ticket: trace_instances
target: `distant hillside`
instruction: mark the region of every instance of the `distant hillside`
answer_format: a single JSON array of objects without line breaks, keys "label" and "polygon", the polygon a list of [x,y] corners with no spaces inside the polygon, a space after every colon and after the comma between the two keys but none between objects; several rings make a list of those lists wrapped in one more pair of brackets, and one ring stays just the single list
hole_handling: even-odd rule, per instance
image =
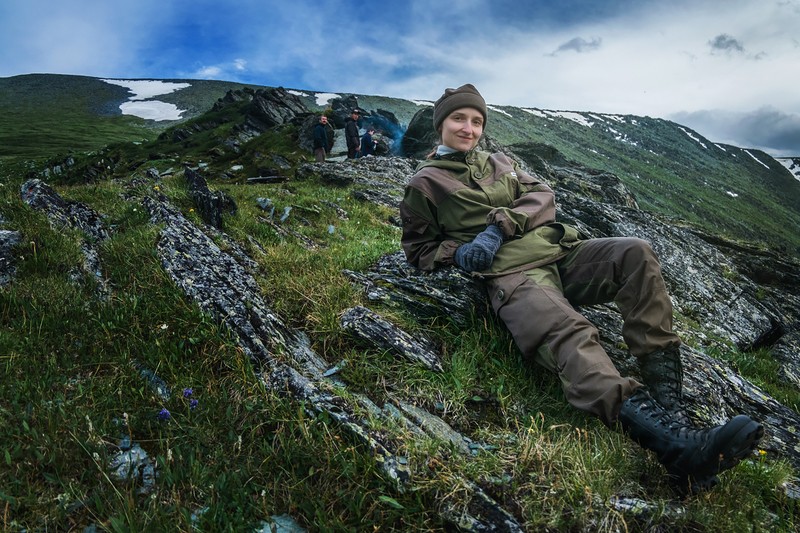
[{"label": "distant hillside", "polygon": [[[107,83],[97,78],[80,76],[45,74],[31,74],[0,79],[0,157],[17,156],[31,157],[50,156],[71,151],[95,150],[113,142],[151,140],[167,127],[174,125],[174,121],[150,121],[121,113],[119,106],[129,98],[130,94],[126,88]],[[187,120],[208,110],[218,98],[228,90],[245,87],[239,83],[199,80],[186,80],[192,86],[175,94],[159,96],[157,100],[174,103],[184,110],[182,120]]]},{"label": "distant hillside", "polygon": [[[688,128],[666,120],[638,116],[491,106],[487,134],[506,147],[539,145],[538,154],[553,165],[568,161],[617,175],[633,192],[642,208],[680,219],[709,230],[800,255],[800,182],[792,175],[790,161],[779,162],[764,152],[714,143]],[[29,75],[0,79],[0,157],[54,157],[65,153],[96,150],[113,142],[151,142],[167,128],[201,118],[228,91],[247,87],[238,83],[195,80],[160,80],[190,83],[190,87],[153,99],[174,104],[184,112],[180,121],[153,121],[120,114],[119,107],[130,95],[126,89],[91,77],[53,75]],[[400,130],[407,128],[418,111],[430,108],[426,103],[373,95],[341,95],[289,89],[310,111],[321,112],[337,97],[348,98],[370,113],[387,113],[395,116]],[[212,145],[223,133],[208,138]],[[218,126],[223,130],[232,126],[228,123]],[[244,120],[226,116],[225,121]],[[156,143],[150,151],[161,150]]]}]

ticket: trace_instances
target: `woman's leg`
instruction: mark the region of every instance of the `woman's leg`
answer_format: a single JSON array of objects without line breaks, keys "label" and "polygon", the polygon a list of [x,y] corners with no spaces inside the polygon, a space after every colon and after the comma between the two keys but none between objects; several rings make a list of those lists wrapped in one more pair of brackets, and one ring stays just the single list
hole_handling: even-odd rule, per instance
[{"label": "woman's leg", "polygon": [[600,344],[597,330],[589,321],[574,309],[558,288],[558,275],[555,265],[527,273],[514,274],[490,281],[488,285],[490,298],[498,315],[507,326],[523,354],[558,375],[568,402],[575,407],[598,416],[606,425],[612,425],[616,418],[621,404],[640,384],[632,379],[622,377]]},{"label": "woman's leg", "polygon": [[680,345],[680,339],[672,330],[672,304],[663,279],[659,263],[651,247],[646,241],[636,238],[606,238],[583,241],[569,256],[557,263],[566,298],[575,305],[588,305],[613,301],[617,304],[624,320],[622,334],[633,356],[641,357],[659,350]]}]

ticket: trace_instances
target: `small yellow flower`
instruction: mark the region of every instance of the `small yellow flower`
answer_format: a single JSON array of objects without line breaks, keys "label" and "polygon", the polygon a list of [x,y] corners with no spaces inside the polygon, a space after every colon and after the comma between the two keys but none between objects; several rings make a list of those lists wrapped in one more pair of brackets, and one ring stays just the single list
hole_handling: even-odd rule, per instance
[{"label": "small yellow flower", "polygon": [[153,190],[158,191],[160,191],[160,187],[157,185],[156,184],[153,188]]},{"label": "small yellow flower", "polygon": [[763,457],[767,455],[767,452],[764,450],[759,450],[758,452],[761,457]]},{"label": "small yellow flower", "polygon": [[195,211],[194,208],[190,208],[189,211],[191,213],[193,213]]}]

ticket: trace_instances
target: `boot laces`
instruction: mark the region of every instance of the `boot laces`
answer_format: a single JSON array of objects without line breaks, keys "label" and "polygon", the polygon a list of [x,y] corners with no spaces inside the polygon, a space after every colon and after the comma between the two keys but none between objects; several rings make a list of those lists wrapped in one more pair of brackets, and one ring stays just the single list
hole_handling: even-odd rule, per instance
[{"label": "boot laces", "polygon": [[637,405],[637,409],[641,411],[645,416],[656,421],[656,423],[663,425],[677,437],[682,440],[690,441],[698,443],[705,443],[712,429],[705,428],[700,429],[687,425],[675,417],[673,413],[659,405],[656,400],[651,398],[647,398]]},{"label": "boot laces", "polygon": [[[641,367],[642,375],[645,383],[651,390],[653,397],[665,407],[674,413],[681,413],[686,411],[686,403],[682,394],[683,371],[679,352],[673,348],[667,348],[653,353],[644,360]],[[681,417],[684,423],[689,421]]]}]

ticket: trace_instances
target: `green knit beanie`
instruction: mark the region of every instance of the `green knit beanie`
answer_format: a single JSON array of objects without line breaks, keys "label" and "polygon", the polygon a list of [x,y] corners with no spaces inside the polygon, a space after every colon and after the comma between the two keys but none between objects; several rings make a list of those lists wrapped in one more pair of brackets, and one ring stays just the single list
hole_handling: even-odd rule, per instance
[{"label": "green knit beanie", "polygon": [[484,129],[488,118],[486,103],[483,98],[476,88],[471,84],[466,84],[456,89],[451,88],[447,88],[444,93],[434,104],[433,121],[434,128],[437,132],[442,123],[449,114],[458,109],[464,107],[470,107],[476,109],[482,114],[484,121]]}]

